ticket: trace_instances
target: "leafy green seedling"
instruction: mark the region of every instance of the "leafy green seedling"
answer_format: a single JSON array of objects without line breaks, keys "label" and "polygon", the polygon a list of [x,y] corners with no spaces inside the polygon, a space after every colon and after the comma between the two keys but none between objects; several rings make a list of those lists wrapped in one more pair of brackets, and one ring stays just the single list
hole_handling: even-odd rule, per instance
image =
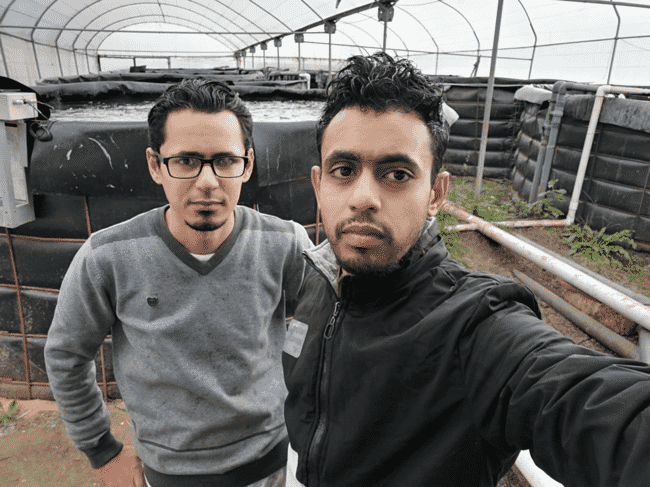
[{"label": "leafy green seedling", "polygon": [[9,422],[17,417],[19,413],[19,407],[17,401],[14,399],[9,405],[6,413],[4,409],[0,403],[0,423],[4,426],[8,424]]},{"label": "leafy green seedling", "polygon": [[622,247],[619,243],[625,243],[636,249],[636,242],[631,238],[631,234],[629,230],[620,231],[609,235],[605,234],[606,227],[602,227],[600,231],[595,231],[588,226],[572,225],[566,232],[562,234],[563,241],[569,245],[570,249],[568,255],[581,255],[589,258],[596,263],[605,264],[618,269],[624,269],[633,270],[638,267],[626,249]]}]

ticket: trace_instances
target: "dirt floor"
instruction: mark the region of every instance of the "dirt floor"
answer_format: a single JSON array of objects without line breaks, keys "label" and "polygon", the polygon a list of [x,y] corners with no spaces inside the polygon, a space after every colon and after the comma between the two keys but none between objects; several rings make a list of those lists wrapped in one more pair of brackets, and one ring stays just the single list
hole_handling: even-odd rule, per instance
[{"label": "dirt floor", "polygon": [[[99,486],[93,470],[84,455],[71,445],[66,435],[62,421],[55,404],[50,401],[37,400],[25,401],[19,400],[20,410],[20,419],[11,420],[6,426],[0,426],[0,484],[4,487],[84,487]],[[112,429],[115,436],[126,444],[132,444],[132,430],[129,415],[124,410],[124,404],[120,401],[109,403],[109,409],[112,419]],[[4,411],[6,412],[11,399],[1,398]]]},{"label": "dirt floor", "polygon": [[[10,421],[8,425],[0,427],[0,484],[5,487],[23,486],[36,487],[88,487],[98,485],[86,458],[69,443],[54,403],[44,401],[20,401],[20,417]],[[511,270],[516,268],[558,293],[562,290],[559,281],[552,274],[528,262],[476,232],[463,232],[461,236],[464,253],[460,260],[471,270],[481,270],[512,277]],[[650,254],[635,253],[641,263],[641,273],[635,274],[594,265],[587,259],[576,259],[584,266],[591,267],[610,279],[650,297]],[[578,329],[565,318],[544,303],[540,303],[544,319],[552,326],[582,345],[607,352],[605,347]],[[516,231],[523,235],[562,255],[567,255],[568,249],[560,241],[559,230],[532,228]],[[123,403],[109,403],[114,433],[124,443],[132,443],[132,433],[128,413],[121,410]],[[526,487],[525,483],[518,478],[515,472],[511,472],[499,483],[499,487]],[[2,404],[6,412],[10,400],[2,398]],[[634,335],[629,340],[634,341]]]}]

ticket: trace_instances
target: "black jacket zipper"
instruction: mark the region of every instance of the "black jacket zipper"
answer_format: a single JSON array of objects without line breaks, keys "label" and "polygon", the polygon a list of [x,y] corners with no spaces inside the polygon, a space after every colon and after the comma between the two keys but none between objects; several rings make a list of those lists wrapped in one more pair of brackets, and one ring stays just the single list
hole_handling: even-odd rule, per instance
[{"label": "black jacket zipper", "polygon": [[[326,411],[324,411],[329,389],[331,353],[328,344],[334,332],[336,321],[341,308],[341,302],[337,301],[334,306],[334,310],[324,330],[323,337],[323,352],[321,360],[321,371],[319,384],[317,401],[319,406],[316,419],[317,425],[311,440],[306,463],[307,467],[307,475],[308,485],[312,487],[316,487],[318,480],[318,463],[323,440],[327,425]],[[310,482],[311,478],[315,478],[316,484]]]}]

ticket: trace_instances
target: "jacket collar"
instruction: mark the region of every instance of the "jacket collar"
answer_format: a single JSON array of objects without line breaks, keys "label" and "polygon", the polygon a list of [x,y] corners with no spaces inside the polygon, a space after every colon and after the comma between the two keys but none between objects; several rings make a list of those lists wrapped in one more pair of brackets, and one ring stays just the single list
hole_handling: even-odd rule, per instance
[{"label": "jacket collar", "polygon": [[[411,249],[401,260],[399,269],[384,277],[378,277],[367,278],[355,276],[345,276],[351,287],[371,289],[376,297],[377,291],[382,290],[379,294],[395,291],[395,286],[402,287],[413,277],[419,273],[422,266],[425,265],[429,268],[436,265],[449,255],[443,243],[435,218],[427,218],[423,231],[419,239]],[[341,273],[341,268],[327,239],[315,248],[304,251],[304,255],[314,268],[326,278],[338,295],[340,295]]]}]

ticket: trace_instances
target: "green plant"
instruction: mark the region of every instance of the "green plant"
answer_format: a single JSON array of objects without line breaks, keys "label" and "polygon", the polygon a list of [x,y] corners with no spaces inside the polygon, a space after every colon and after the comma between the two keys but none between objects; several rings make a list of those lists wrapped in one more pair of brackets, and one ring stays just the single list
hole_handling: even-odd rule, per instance
[{"label": "green plant", "polygon": [[450,253],[451,256],[454,260],[461,261],[465,253],[462,244],[462,240],[459,232],[454,230],[449,230],[450,227],[459,223],[459,219],[454,215],[442,210],[438,212],[436,218],[441,236],[442,236],[446,247]]},{"label": "green plant", "polygon": [[508,209],[506,203],[510,198],[511,188],[505,183],[501,181],[489,180],[482,181],[482,189],[477,199],[475,196],[475,177],[464,177],[458,179],[451,186],[447,199],[456,205],[474,214],[487,221],[504,220],[508,215]]},{"label": "green plant", "polygon": [[629,230],[620,231],[609,235],[605,234],[606,228],[604,227],[599,231],[595,231],[588,226],[572,225],[567,231],[562,234],[563,241],[568,244],[570,248],[569,255],[581,255],[590,258],[593,262],[607,265],[619,269],[635,270],[638,266],[627,250],[618,243],[625,243],[636,249],[636,244],[632,238]]},{"label": "green plant", "polygon": [[9,405],[6,413],[4,409],[0,403],[0,423],[4,426],[8,424],[9,422],[17,417],[19,412],[19,407],[17,401],[14,399]]},{"label": "green plant", "polygon": [[550,216],[556,218],[563,216],[563,212],[551,204],[556,201],[565,201],[566,189],[557,189],[554,187],[558,180],[552,180],[548,182],[547,191],[538,195],[540,199],[533,203],[529,203],[522,200],[515,194],[512,195],[512,204],[511,202],[512,211],[517,217],[521,218]]}]

